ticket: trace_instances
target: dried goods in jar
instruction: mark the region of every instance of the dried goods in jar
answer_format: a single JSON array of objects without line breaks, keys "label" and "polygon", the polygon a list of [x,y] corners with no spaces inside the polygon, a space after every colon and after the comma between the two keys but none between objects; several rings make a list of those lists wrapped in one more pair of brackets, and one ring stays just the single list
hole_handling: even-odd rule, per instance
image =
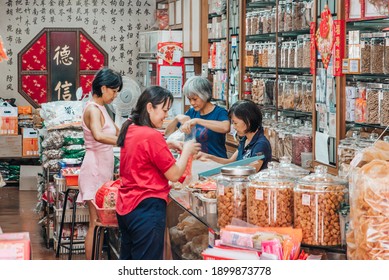
[{"label": "dried goods in jar", "polygon": [[225,186],[224,189],[224,193],[222,194],[219,193],[217,199],[218,224],[219,227],[222,228],[231,223],[232,218],[237,218],[246,221],[246,188],[241,188],[237,189],[232,186]]},{"label": "dried goods in jar", "polygon": [[380,123],[379,114],[379,92],[381,92],[377,89],[368,89],[367,91],[366,106],[366,122],[369,123],[374,124],[378,124]]},{"label": "dried goods in jar", "polygon": [[387,85],[385,86],[388,88],[383,89],[382,96],[382,98],[380,102],[380,122],[381,126],[388,126],[389,124],[389,86]]},{"label": "dried goods in jar", "polygon": [[341,234],[339,216],[338,212],[340,207],[340,203],[344,202],[345,192],[343,185],[334,185],[330,186],[326,186],[324,191],[317,191],[315,186],[306,186],[300,191],[294,191],[294,228],[302,228],[302,243],[310,245],[331,246],[336,246],[341,244]]},{"label": "dried goods in jar", "polygon": [[294,184],[290,182],[281,183],[281,182],[254,182],[248,187],[247,210],[247,219],[250,224],[266,227],[286,227],[293,226],[293,190]]},{"label": "dried goods in jar", "polygon": [[298,133],[293,135],[292,146],[292,162],[297,165],[301,165],[301,153],[304,152],[312,152],[312,136],[308,134],[300,134]]}]

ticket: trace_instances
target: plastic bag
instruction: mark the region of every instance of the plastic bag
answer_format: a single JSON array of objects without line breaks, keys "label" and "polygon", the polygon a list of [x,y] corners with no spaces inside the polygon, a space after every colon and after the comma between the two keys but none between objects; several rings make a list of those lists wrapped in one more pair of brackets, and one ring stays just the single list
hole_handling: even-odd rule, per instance
[{"label": "plastic bag", "polygon": [[177,141],[184,142],[185,140],[185,133],[183,132],[179,129],[177,130],[168,136],[167,141]]}]

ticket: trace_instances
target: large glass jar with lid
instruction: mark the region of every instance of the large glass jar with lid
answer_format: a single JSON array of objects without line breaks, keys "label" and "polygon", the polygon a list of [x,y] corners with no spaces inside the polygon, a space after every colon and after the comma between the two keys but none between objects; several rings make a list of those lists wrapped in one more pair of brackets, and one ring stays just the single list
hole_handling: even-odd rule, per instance
[{"label": "large glass jar with lid", "polygon": [[289,51],[289,42],[287,41],[285,41],[281,43],[281,64],[280,62],[281,68],[285,68],[288,67]]},{"label": "large glass jar with lid", "polygon": [[303,94],[302,99],[302,111],[305,112],[312,112],[313,102],[312,98],[313,94],[313,87],[312,78],[310,77],[304,77],[303,81],[302,82],[302,90]]},{"label": "large glass jar with lid", "polygon": [[290,110],[294,110],[294,79],[291,79],[291,77],[288,77],[288,80],[286,81],[284,94],[283,99],[283,109]]},{"label": "large glass jar with lid", "polygon": [[375,124],[379,124],[380,122],[380,116],[379,103],[380,95],[382,88],[383,85],[378,83],[369,83],[368,85],[367,83],[366,94],[366,123]]},{"label": "large glass jar with lid", "polygon": [[384,84],[382,87],[382,97],[380,100],[380,125],[383,126],[388,126],[389,124],[389,84]]},{"label": "large glass jar with lid", "polygon": [[357,97],[355,101],[354,121],[357,123],[365,123],[366,121],[366,107],[367,103],[366,96],[366,84],[358,81],[357,86]]},{"label": "large glass jar with lid", "polygon": [[294,94],[295,98],[294,103],[296,112],[297,111],[302,111],[303,109],[303,96],[302,85],[302,81],[298,79],[294,82]]},{"label": "large glass jar with lid", "polygon": [[278,30],[279,32],[283,32],[284,31],[285,13],[285,1],[279,1],[278,12]]},{"label": "large glass jar with lid", "polygon": [[292,4],[292,19],[293,17],[292,26],[292,30],[301,30],[302,26],[303,16],[303,11],[304,5],[302,0],[294,0]]},{"label": "large glass jar with lid", "polygon": [[218,227],[222,228],[230,224],[233,218],[236,218],[247,222],[246,212],[247,214],[246,200],[247,196],[246,192],[246,188],[249,181],[248,177],[256,172],[255,168],[250,166],[238,166],[236,167],[223,167],[221,170],[221,175],[217,179],[217,205],[218,223]]},{"label": "large glass jar with lid", "polygon": [[310,23],[312,22],[313,18],[313,9],[314,1],[312,0],[305,0],[304,3],[304,10],[303,15],[304,13],[302,24],[302,29],[309,29],[310,27]]},{"label": "large glass jar with lid", "polygon": [[288,64],[288,68],[295,68],[295,61],[297,41],[291,41],[289,42],[288,57],[289,55]]},{"label": "large glass jar with lid", "polygon": [[374,33],[372,34],[371,43],[371,73],[376,74],[380,74],[384,73],[384,59],[385,37],[385,33]]},{"label": "large glass jar with lid", "polygon": [[300,68],[304,67],[303,66],[303,54],[304,56],[303,49],[303,41],[304,35],[298,35],[297,38],[296,53],[295,67]]},{"label": "large glass jar with lid", "polygon": [[285,31],[291,31],[293,26],[292,6],[292,0],[286,0],[285,11],[284,32]]},{"label": "large glass jar with lid", "polygon": [[348,191],[347,181],[341,179],[337,177],[327,174],[327,167],[323,166],[315,166],[315,173],[298,180],[294,192],[294,228],[302,228],[302,243],[307,245],[328,246],[336,246],[341,245],[341,232],[339,214],[339,210],[342,203],[346,202]]},{"label": "large glass jar with lid", "polygon": [[252,13],[248,12],[250,13],[246,13],[246,35],[252,35],[252,26],[251,22],[252,18]]},{"label": "large glass jar with lid", "polygon": [[312,125],[310,121],[305,121],[304,126],[300,128],[302,129],[296,130],[296,131],[292,136],[292,162],[297,165],[301,166],[301,154],[304,153],[311,153],[312,151]]},{"label": "large glass jar with lid", "polygon": [[270,162],[267,169],[249,177],[250,181],[247,188],[247,221],[251,224],[264,227],[293,227],[293,189],[295,185],[295,181],[291,174],[286,175],[279,172],[277,166],[274,162]]},{"label": "large glass jar with lid", "polygon": [[363,33],[360,40],[361,44],[361,58],[360,65],[361,73],[371,73],[371,44],[372,34],[370,33]]},{"label": "large glass jar with lid", "polygon": [[339,145],[338,146],[338,164],[339,168],[338,175],[341,178],[347,178],[349,174],[350,170],[350,163],[355,156],[355,155],[357,148],[356,141],[358,140],[355,138],[346,138],[341,140]]},{"label": "large glass jar with lid", "polygon": [[385,74],[389,74],[389,33],[388,31],[385,35],[385,43],[384,60],[384,72]]},{"label": "large glass jar with lid", "polygon": [[307,34],[305,35],[303,35],[303,68],[309,68],[310,66],[311,57],[310,53],[311,35]]}]

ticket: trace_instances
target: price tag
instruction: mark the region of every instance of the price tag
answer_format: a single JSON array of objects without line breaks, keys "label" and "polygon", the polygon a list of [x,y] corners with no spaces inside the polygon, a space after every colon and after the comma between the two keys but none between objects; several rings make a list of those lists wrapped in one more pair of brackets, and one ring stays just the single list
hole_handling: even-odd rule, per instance
[{"label": "price tag", "polygon": [[214,247],[215,243],[215,239],[216,239],[214,230],[210,228],[208,230],[208,243],[209,247]]},{"label": "price tag", "polygon": [[310,195],[306,194],[302,194],[302,205],[309,206],[310,206]]},{"label": "price tag", "polygon": [[258,188],[255,192],[255,199],[258,200],[263,200],[263,190],[259,189]]},{"label": "price tag", "polygon": [[235,36],[234,35],[231,39],[231,46],[232,48],[236,48],[237,46],[237,37]]},{"label": "price tag", "polygon": [[218,195],[224,196],[223,195],[225,194],[224,190],[224,186],[219,186],[218,189]]}]

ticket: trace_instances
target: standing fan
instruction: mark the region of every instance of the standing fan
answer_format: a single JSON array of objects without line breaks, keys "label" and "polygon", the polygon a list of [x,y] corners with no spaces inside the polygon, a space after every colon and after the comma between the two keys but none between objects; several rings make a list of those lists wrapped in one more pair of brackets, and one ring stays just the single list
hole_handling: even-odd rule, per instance
[{"label": "standing fan", "polygon": [[115,116],[115,124],[120,128],[125,119],[131,114],[131,110],[135,107],[137,101],[141,93],[140,87],[136,81],[126,76],[123,76],[123,86],[122,90],[118,94],[118,95],[111,104],[108,105],[108,107]]}]

